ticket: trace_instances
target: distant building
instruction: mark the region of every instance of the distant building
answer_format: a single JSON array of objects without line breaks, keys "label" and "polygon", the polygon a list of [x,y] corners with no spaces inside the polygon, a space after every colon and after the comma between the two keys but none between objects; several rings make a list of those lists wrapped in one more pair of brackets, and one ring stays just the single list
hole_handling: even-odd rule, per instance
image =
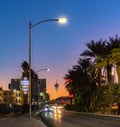
[{"label": "distant building", "polygon": [[46,79],[39,79],[39,102],[43,102],[43,104],[46,100]]},{"label": "distant building", "polygon": [[[44,100],[45,102],[46,98],[48,101],[49,97],[50,99],[49,94],[46,94],[46,79],[38,79],[38,81],[32,81],[31,88],[31,100],[32,104],[37,103],[41,103],[39,102]],[[11,79],[11,84],[10,82],[9,87],[10,91],[16,91],[14,90],[18,91],[22,91],[23,93],[23,103],[25,104],[29,104],[30,100],[29,102],[29,86],[26,86],[26,82],[25,82],[26,80],[29,81],[29,79],[24,78],[22,79]],[[27,93],[27,94],[25,93],[26,87],[28,88]]]},{"label": "distant building", "polygon": [[39,88],[39,92],[43,92],[46,93],[46,79],[40,79],[38,80]]},{"label": "distant building", "polygon": [[56,84],[53,86],[55,86],[56,96],[56,100],[58,97],[58,91],[59,85],[56,81]]},{"label": "distant building", "polygon": [[[46,79],[38,79],[38,81],[32,82],[31,89],[31,96],[32,104],[37,103],[39,103],[44,100],[45,102],[46,96]],[[48,100],[48,95],[47,98]]]},{"label": "distant building", "polygon": [[11,83],[9,85],[9,89],[12,90],[20,90],[20,79],[11,79]]}]

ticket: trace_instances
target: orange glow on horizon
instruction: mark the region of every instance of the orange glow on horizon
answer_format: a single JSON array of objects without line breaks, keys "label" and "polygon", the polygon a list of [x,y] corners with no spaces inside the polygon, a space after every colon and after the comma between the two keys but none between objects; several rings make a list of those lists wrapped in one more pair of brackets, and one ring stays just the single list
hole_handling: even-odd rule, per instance
[{"label": "orange glow on horizon", "polygon": [[[56,93],[54,85],[51,86],[51,85],[47,87],[47,93],[51,94],[50,95],[50,99],[55,99]],[[65,88],[63,87],[65,86],[60,85],[58,89],[58,97],[64,96],[68,96],[69,95]]]}]

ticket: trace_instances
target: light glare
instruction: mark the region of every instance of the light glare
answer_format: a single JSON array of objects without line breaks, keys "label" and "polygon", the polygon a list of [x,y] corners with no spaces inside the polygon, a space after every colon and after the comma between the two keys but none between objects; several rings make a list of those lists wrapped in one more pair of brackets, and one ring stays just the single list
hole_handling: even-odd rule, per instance
[{"label": "light glare", "polygon": [[63,17],[60,17],[58,20],[59,23],[62,24],[66,24],[67,22],[67,18]]},{"label": "light glare", "polygon": [[47,67],[47,71],[50,71],[49,67],[48,69]]}]

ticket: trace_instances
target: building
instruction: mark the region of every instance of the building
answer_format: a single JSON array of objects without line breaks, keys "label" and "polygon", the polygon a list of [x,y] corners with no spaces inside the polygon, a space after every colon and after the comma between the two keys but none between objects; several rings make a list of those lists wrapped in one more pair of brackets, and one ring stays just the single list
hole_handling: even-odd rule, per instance
[{"label": "building", "polygon": [[32,86],[31,93],[32,97],[31,95],[32,98],[32,101],[39,103],[40,101],[45,100],[46,96],[45,98],[46,92],[46,79],[38,79],[38,81],[33,85],[35,86]]},{"label": "building", "polygon": [[0,103],[4,104],[13,105],[13,104],[18,105],[23,105],[23,101],[24,103],[23,98],[23,92],[21,91],[13,90],[15,91],[7,90],[0,89]]},{"label": "building", "polygon": [[29,90],[30,92],[29,82],[28,78],[22,78],[20,82],[21,84],[20,90],[23,91],[24,104],[29,104],[30,100],[30,95],[29,97],[30,93]]},{"label": "building", "polygon": [[[30,94],[29,89],[30,91],[29,84],[29,79],[24,77],[23,78],[11,79],[11,82],[8,87],[9,87],[9,90],[2,90],[2,88],[0,88],[0,103],[11,104],[15,104],[20,105],[25,104],[29,104],[30,100],[29,101],[30,97]],[[49,99],[50,98],[48,94],[46,94],[46,79],[39,79],[37,80],[32,80],[31,87],[31,100],[32,104],[36,103],[39,104],[39,103]]]},{"label": "building", "polygon": [[9,85],[9,89],[12,90],[20,90],[20,83],[21,79],[11,79],[11,83]]}]

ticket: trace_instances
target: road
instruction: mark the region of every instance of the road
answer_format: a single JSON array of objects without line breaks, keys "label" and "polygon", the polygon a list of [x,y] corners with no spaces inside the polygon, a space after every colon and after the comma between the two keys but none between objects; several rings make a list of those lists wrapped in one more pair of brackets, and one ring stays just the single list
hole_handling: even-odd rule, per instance
[{"label": "road", "polygon": [[60,109],[55,109],[51,112],[41,112],[41,114],[40,115],[43,120],[47,125],[49,127],[120,127],[120,117],[118,116],[114,117],[116,116],[111,116],[99,115],[91,114],[81,113],[65,111]]}]

